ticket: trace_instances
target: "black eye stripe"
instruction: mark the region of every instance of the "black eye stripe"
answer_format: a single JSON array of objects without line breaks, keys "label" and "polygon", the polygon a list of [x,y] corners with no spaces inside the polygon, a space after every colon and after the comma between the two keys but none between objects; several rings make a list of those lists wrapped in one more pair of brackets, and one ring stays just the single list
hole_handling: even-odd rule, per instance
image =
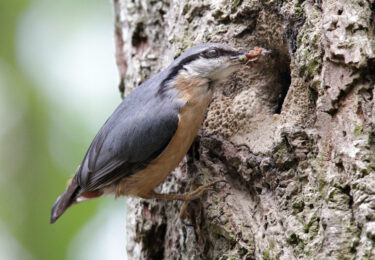
[{"label": "black eye stripe", "polygon": [[[205,58],[216,58],[222,56],[234,56],[238,54],[238,52],[229,50],[220,49],[214,48],[216,49],[210,49],[203,52],[201,56],[203,56]],[[210,51],[215,50],[217,53],[217,55],[212,55],[211,56]]]}]

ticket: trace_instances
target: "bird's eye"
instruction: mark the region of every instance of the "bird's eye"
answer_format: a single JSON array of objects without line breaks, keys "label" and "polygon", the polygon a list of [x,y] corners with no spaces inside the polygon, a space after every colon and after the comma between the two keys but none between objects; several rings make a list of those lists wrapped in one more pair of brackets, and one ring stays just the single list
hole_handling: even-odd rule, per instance
[{"label": "bird's eye", "polygon": [[214,58],[218,57],[219,53],[218,50],[214,49],[210,49],[212,50],[208,50],[206,53],[207,57],[210,58]]}]

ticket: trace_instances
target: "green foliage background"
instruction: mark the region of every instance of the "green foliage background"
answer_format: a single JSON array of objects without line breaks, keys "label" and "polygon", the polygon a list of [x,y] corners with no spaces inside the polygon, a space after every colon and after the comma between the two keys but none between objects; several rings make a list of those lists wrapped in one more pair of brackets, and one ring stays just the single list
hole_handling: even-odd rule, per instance
[{"label": "green foliage background", "polygon": [[[17,58],[17,29],[21,18],[25,10],[38,1],[24,0],[1,0],[0,5],[0,103],[0,152],[0,220],[9,232],[34,259],[67,259],[67,255],[69,244],[78,231],[95,213],[99,205],[104,200],[97,200],[83,203],[66,212],[62,219],[53,225],[49,225],[49,216],[51,207],[56,198],[65,188],[69,174],[73,174],[76,169],[96,131],[85,124],[79,114],[67,112],[58,104],[51,102],[35,80],[25,73]],[[63,143],[63,147],[54,147],[64,156],[65,166],[69,169],[68,173],[53,160],[50,150],[50,133],[53,116],[63,118],[66,130],[75,134],[76,138],[70,138],[57,133],[58,143]],[[111,17],[111,6],[108,1],[94,0],[63,1],[68,2],[72,9],[62,14],[71,22],[75,17],[87,15],[87,6],[90,10],[104,9],[107,15]],[[105,118],[97,118],[98,125],[104,122]],[[112,88],[117,93],[116,86],[102,86]],[[53,57],[51,57],[51,66],[53,66]],[[62,2],[62,0],[56,1],[49,2]]]}]

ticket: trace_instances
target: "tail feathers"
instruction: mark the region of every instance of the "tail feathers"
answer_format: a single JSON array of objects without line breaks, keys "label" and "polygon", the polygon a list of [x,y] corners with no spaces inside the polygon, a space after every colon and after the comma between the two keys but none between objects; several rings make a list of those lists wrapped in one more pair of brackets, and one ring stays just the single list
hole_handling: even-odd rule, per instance
[{"label": "tail feathers", "polygon": [[53,224],[70,206],[74,203],[80,187],[79,186],[75,175],[71,183],[63,194],[58,197],[52,208],[51,213],[50,223]]}]

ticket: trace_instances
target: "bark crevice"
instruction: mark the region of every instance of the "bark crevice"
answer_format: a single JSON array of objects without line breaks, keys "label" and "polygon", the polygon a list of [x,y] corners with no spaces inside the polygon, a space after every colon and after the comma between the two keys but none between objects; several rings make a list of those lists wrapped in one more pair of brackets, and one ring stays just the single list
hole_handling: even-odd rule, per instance
[{"label": "bark crevice", "polygon": [[[167,1],[137,0],[133,1],[115,0],[115,8],[121,28],[127,32],[123,37],[122,50],[130,50],[120,56],[121,64],[129,64],[123,78],[128,92],[153,74],[160,71],[187,48],[202,42],[222,42],[241,48],[263,47],[273,50],[272,59],[262,59],[257,65],[244,68],[218,89],[210,106],[198,138],[181,164],[158,189],[165,193],[181,193],[189,190],[191,180],[195,178],[202,184],[224,178],[228,183],[215,193],[208,193],[200,200],[192,202],[188,209],[187,225],[177,218],[182,202],[149,201],[145,204],[143,200],[130,199],[127,231],[129,258],[144,259],[163,254],[164,259],[371,259],[375,254],[374,240],[375,234],[375,112],[374,99],[375,92],[375,52],[374,1],[353,0],[301,1],[204,1]],[[161,252],[153,249],[154,241],[160,241]]]}]

